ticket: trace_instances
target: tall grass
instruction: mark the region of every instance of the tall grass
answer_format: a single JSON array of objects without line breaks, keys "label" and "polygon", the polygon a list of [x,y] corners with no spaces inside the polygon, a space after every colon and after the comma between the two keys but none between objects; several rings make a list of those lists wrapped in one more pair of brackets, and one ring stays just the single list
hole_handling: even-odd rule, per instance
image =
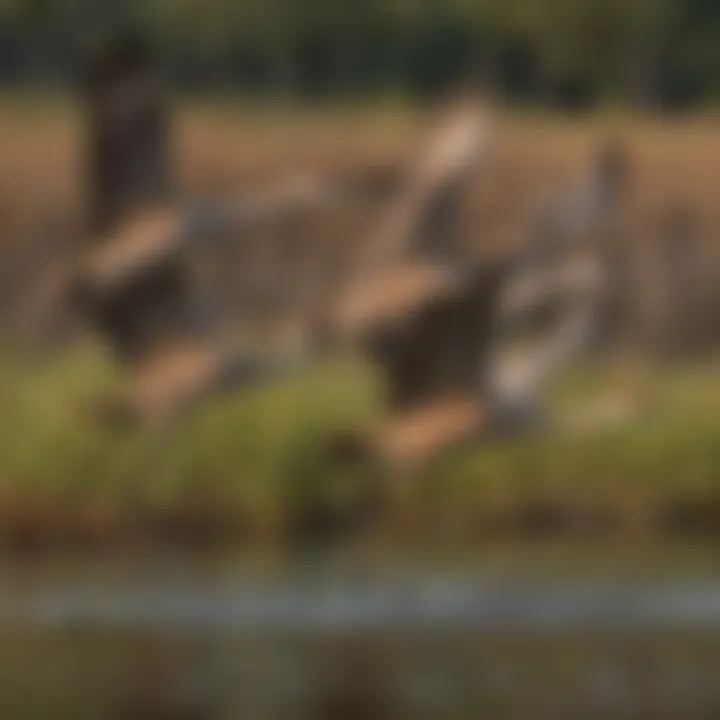
[{"label": "tall grass", "polygon": [[[53,508],[72,515],[90,507],[112,508],[119,513],[171,513],[178,507],[211,507],[229,517],[274,522],[333,500],[348,482],[348,476],[327,454],[328,439],[338,430],[369,424],[379,411],[380,386],[370,369],[355,363],[325,364],[264,387],[238,390],[208,402],[160,433],[110,427],[97,421],[92,411],[94,399],[113,386],[115,370],[100,350],[86,346],[38,369],[5,358],[0,376],[0,506]],[[716,410],[720,395],[713,365],[637,372],[614,368],[579,371],[553,391],[548,401],[552,417],[579,417],[613,388],[642,388],[643,411],[630,424],[578,433],[548,429],[524,438],[492,439],[453,452],[420,471],[403,497],[404,511],[419,521],[437,526],[442,520],[460,532],[474,532],[496,517],[529,511],[546,502],[577,511],[590,508],[646,512],[666,507],[720,505],[720,414]],[[379,478],[391,486],[393,477]]]}]

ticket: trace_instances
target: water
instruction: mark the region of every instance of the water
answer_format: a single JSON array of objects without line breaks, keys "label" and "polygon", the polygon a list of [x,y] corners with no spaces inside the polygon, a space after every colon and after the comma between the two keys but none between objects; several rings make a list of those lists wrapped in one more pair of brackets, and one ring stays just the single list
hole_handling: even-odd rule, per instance
[{"label": "water", "polygon": [[0,718],[152,718],[435,717],[439,718],[718,717],[720,710],[720,570],[712,547],[687,549],[515,549],[459,557],[347,554],[290,560],[157,558],[140,562],[76,564],[72,566],[4,567],[0,589]]}]

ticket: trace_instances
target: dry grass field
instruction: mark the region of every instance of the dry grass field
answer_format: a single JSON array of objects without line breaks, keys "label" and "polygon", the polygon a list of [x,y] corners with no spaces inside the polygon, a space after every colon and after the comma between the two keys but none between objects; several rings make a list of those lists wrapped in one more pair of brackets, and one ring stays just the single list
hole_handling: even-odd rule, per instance
[{"label": "dry grass field", "polygon": [[[466,209],[466,237],[481,251],[501,252],[524,241],[539,213],[582,177],[600,146],[610,140],[626,148],[632,179],[624,200],[622,228],[613,242],[629,275],[632,294],[628,311],[633,334],[661,345],[705,345],[716,337],[718,294],[715,278],[720,271],[720,209],[714,196],[720,183],[720,124],[706,118],[671,122],[612,116],[576,121],[539,116],[498,118],[492,154],[476,181]],[[289,172],[307,170],[353,178],[370,172],[396,178],[419,152],[433,117],[399,109],[279,111],[222,106],[184,107],[174,127],[179,194],[190,201],[236,194]],[[0,166],[0,232],[2,239],[0,313],[6,326],[16,316],[33,285],[33,272],[52,264],[82,240],[81,137],[77,114],[68,103],[31,104],[6,100],[0,104],[0,135],[3,139]],[[351,208],[322,227],[329,247],[362,237],[383,197],[382,185],[374,197],[375,206]]]}]

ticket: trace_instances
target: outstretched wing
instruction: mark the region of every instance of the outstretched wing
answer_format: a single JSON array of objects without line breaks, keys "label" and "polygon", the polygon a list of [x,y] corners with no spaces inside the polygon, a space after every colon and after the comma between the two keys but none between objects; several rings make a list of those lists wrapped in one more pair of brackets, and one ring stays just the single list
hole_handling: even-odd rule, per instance
[{"label": "outstretched wing", "polygon": [[[618,174],[609,171],[607,153],[602,153],[595,167],[535,225],[529,246],[517,259],[507,276],[501,295],[497,320],[497,336],[489,371],[489,389],[495,403],[510,422],[524,422],[535,412],[537,396],[551,379],[588,345],[596,333],[603,299],[608,283],[608,268],[597,240],[597,234],[613,211],[620,191]],[[531,338],[522,340],[523,332],[529,328],[533,331]],[[547,319],[542,328],[535,327],[538,318]]]}]

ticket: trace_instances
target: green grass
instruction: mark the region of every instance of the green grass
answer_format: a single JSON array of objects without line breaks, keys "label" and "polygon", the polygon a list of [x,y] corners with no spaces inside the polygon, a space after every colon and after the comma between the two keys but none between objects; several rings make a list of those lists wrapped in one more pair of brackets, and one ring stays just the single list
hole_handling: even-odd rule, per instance
[{"label": "green grass", "polygon": [[[162,511],[210,497],[228,511],[244,515],[283,516],[295,506],[323,502],[345,481],[330,464],[323,448],[334,430],[368,424],[379,409],[379,383],[368,369],[354,364],[327,364],[267,386],[229,393],[192,412],[171,429],[152,433],[129,429],[113,429],[96,422],[90,409],[95,398],[114,385],[114,369],[101,351],[90,347],[34,368],[6,358],[0,376],[0,506],[65,508],[70,512],[96,503],[134,513],[138,508]],[[690,503],[720,503],[720,386],[714,366],[707,364],[695,368],[642,370],[623,367],[580,370],[554,390],[548,406],[561,417],[584,412],[615,388],[629,388],[643,398],[641,417],[628,425],[581,433],[547,433],[521,439],[495,440],[457,451],[424,469],[404,499],[413,512],[422,517],[446,518],[456,527],[470,526],[498,508],[513,508],[536,500],[607,503],[635,508]]]},{"label": "green grass", "polygon": [[94,420],[92,403],[113,386],[115,372],[109,360],[91,347],[40,367],[25,368],[11,361],[5,361],[0,382],[3,402],[0,420],[0,475],[3,489],[24,494],[40,494],[51,497],[75,496],[87,493],[136,493],[159,503],[178,492],[193,490],[221,491],[237,498],[272,493],[294,475],[310,476],[321,469],[321,439],[335,427],[364,420],[371,414],[376,395],[371,377],[353,367],[339,366],[320,367],[265,387],[239,391],[213,400],[179,421],[174,427],[157,432],[112,428]]},{"label": "green grass", "polygon": [[549,411],[566,418],[566,426],[572,417],[581,417],[603,402],[603,396],[618,391],[635,395],[638,402],[637,417],[625,423],[585,431],[540,435],[521,441],[506,441],[475,449],[454,459],[455,473],[478,491],[493,482],[513,485],[520,490],[537,487],[562,489],[575,487],[667,492],[720,491],[720,450],[716,441],[720,427],[720,413],[716,412],[720,395],[713,367],[696,367],[632,370],[627,367],[585,370],[565,379],[548,401]]}]

